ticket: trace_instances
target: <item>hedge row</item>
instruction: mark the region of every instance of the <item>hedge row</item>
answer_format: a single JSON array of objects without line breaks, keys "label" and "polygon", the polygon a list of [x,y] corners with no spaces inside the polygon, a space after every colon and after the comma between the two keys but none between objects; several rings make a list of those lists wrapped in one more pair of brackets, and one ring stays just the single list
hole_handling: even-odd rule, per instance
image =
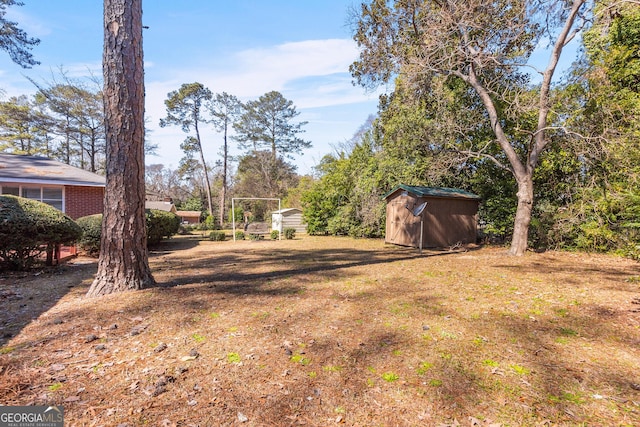
[{"label": "hedge row", "polygon": [[[102,214],[87,216],[74,221],[56,208],[38,201],[7,195],[0,195],[0,269],[19,270],[27,270],[40,262],[45,251],[48,266],[52,263],[54,246],[76,243],[92,255],[99,253],[101,232]],[[146,210],[146,217],[148,244],[154,244],[177,233],[180,225],[180,218],[173,213],[157,210]]]},{"label": "hedge row", "polygon": [[94,256],[98,255],[100,250],[102,216],[102,215],[101,213],[83,217],[76,220],[77,223],[83,231],[81,238],[77,242],[78,246],[88,253],[89,255]]},{"label": "hedge row", "polygon": [[[145,212],[146,217],[147,235],[147,240],[148,244],[157,244],[164,238],[170,237],[178,232],[181,222],[180,217],[170,212],[152,209],[147,209]],[[100,247],[101,234],[102,214],[97,214],[84,217],[78,219],[77,222],[83,232],[82,236],[78,243],[81,248],[90,254],[94,255],[99,253]]]},{"label": "hedge row", "polygon": [[47,260],[50,265],[52,258],[53,248],[59,244],[70,244],[78,240],[82,233],[81,228],[70,218],[60,211],[47,204],[37,201],[3,194],[0,198],[0,269],[25,270],[30,268],[37,263],[43,253],[47,251]]}]

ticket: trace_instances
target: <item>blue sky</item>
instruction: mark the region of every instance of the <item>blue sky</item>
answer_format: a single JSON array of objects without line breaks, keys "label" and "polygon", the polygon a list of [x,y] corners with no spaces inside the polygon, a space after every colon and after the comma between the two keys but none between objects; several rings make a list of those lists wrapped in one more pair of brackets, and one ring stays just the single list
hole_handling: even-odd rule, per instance
[{"label": "blue sky", "polygon": [[[353,85],[347,68],[357,57],[357,50],[347,23],[348,11],[358,2],[350,0],[240,0],[229,1],[209,0],[144,0],[143,5],[144,37],[146,102],[147,127],[151,130],[148,138],[159,145],[158,156],[148,156],[146,164],[161,163],[174,169],[182,156],[179,146],[186,136],[178,127],[160,128],[157,123],[165,114],[164,102],[168,92],[178,89],[182,83],[201,82],[216,94],[224,91],[245,101],[257,98],[267,92],[277,90],[294,103],[300,113],[299,120],[308,122],[302,137],[312,142],[313,147],[295,160],[299,173],[307,173],[326,154],[333,151],[332,145],[349,140],[370,114],[377,112],[377,96]],[[51,82],[61,67],[71,77],[81,78],[92,73],[101,78],[102,38],[102,0],[24,0],[25,6],[10,8],[6,18],[15,21],[32,36],[42,39],[32,53],[41,64],[27,71],[12,63],[5,53],[0,52],[0,88],[9,96],[34,93],[35,89],[25,76],[42,83]],[[206,128],[202,135],[206,160],[212,163],[217,160],[223,137]]]}]

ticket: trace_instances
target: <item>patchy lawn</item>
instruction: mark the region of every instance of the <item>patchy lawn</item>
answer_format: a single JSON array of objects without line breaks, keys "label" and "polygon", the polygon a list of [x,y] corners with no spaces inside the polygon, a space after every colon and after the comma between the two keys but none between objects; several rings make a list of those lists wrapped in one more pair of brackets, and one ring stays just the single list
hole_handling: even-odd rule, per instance
[{"label": "patchy lawn", "polygon": [[158,287],[95,299],[84,298],[97,264],[78,258],[56,272],[0,275],[0,403],[7,405],[63,404],[67,426],[296,426],[350,425],[355,426],[511,426],[640,425],[640,264],[611,256],[552,252],[508,258],[505,248],[485,248],[463,252],[429,252],[384,245],[381,241],[307,236],[289,241],[208,242],[189,235],[166,242],[153,251],[150,260]]}]

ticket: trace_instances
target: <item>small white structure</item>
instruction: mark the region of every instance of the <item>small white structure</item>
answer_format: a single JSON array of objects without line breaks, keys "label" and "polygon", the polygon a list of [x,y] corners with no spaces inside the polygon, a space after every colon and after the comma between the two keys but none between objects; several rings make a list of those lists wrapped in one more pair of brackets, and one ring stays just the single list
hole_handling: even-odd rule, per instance
[{"label": "small white structure", "polygon": [[302,210],[297,208],[285,208],[287,209],[282,209],[272,212],[272,230],[278,230],[281,234],[285,228],[292,228],[296,230],[296,233],[306,233],[306,227],[303,221],[302,214]]}]

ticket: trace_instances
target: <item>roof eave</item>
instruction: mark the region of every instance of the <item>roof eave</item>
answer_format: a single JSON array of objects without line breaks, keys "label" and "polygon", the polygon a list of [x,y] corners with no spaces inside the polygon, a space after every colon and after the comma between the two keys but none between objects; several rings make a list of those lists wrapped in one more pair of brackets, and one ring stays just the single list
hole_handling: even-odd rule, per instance
[{"label": "roof eave", "polygon": [[82,181],[53,180],[49,179],[38,179],[20,178],[0,177],[0,183],[8,183],[27,184],[50,185],[72,186],[95,187],[105,187],[107,183],[102,183]]},{"label": "roof eave", "polygon": [[382,197],[386,200],[393,194],[399,190],[406,191],[418,197],[442,198],[443,199],[456,199],[465,200],[480,201],[481,197],[477,195],[470,193],[464,195],[462,194],[458,194],[436,195],[423,193],[419,191],[413,186],[403,184],[399,184],[392,190]]}]

